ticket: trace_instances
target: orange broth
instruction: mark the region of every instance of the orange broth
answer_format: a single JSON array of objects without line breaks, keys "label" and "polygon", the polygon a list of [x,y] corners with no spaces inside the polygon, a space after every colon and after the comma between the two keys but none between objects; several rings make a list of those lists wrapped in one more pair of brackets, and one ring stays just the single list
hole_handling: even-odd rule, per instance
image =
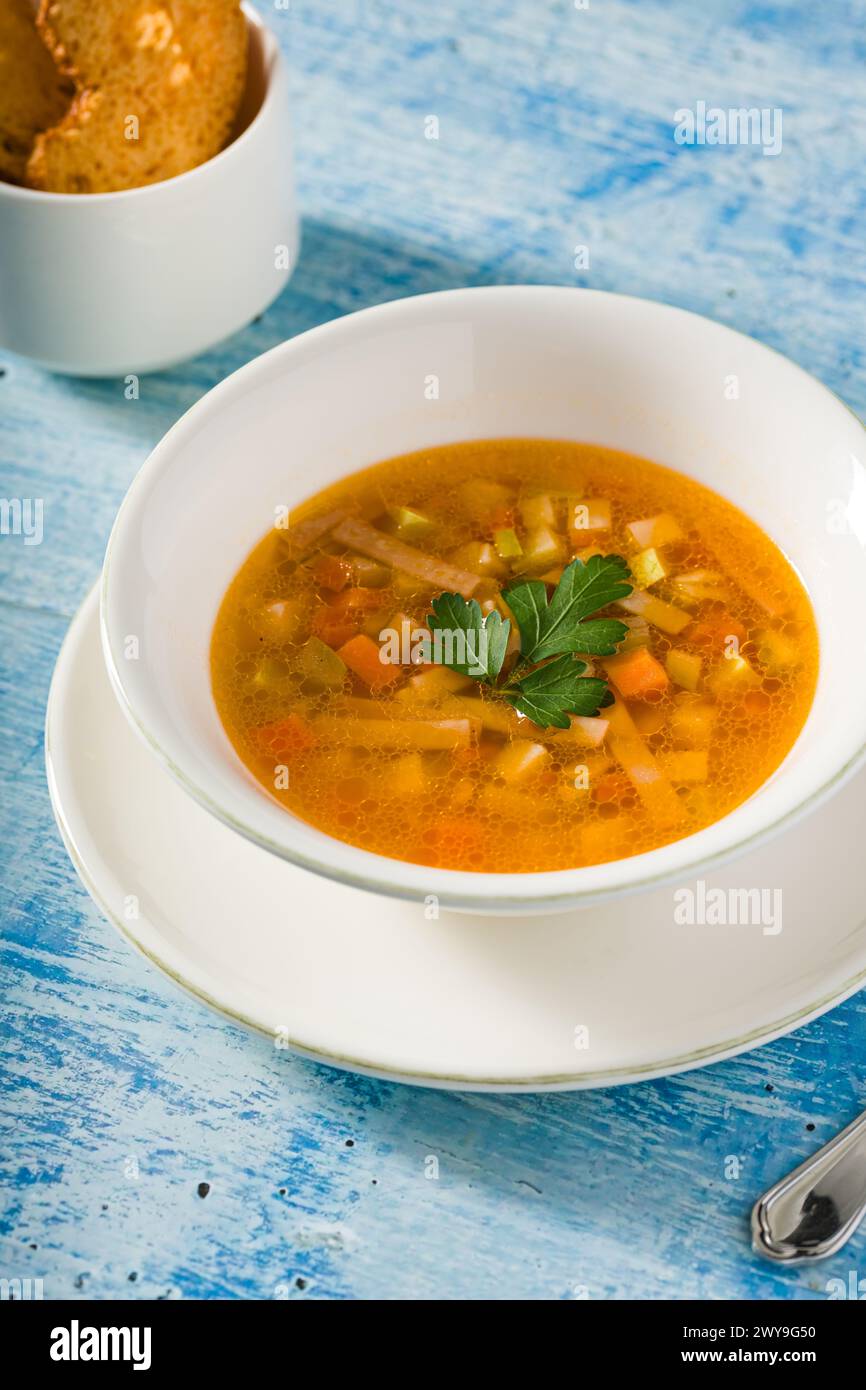
[{"label": "orange broth", "polygon": [[[450,445],[384,461],[313,496],[255,547],[229,586],[215,624],[210,655],[214,696],[227,735],[250,772],[291,812],[339,839],[382,855],[438,867],[489,872],[525,872],[573,868],[639,854],[708,827],[745,800],[773,773],[793,745],[808,714],[816,682],[819,646],[810,602],[795,572],[775,544],[736,507],[689,478],[638,457],[593,445],[519,438]],[[617,656],[591,658],[593,674],[608,678],[616,703],[564,730],[540,729],[476,681],[438,666],[380,661],[382,633],[404,633],[401,656],[412,657],[412,636],[423,626],[433,598],[461,574],[482,606],[509,613],[500,593],[519,577],[542,578],[551,595],[564,564],[595,553],[624,555],[633,569],[632,598],[603,612],[630,624]]]}]

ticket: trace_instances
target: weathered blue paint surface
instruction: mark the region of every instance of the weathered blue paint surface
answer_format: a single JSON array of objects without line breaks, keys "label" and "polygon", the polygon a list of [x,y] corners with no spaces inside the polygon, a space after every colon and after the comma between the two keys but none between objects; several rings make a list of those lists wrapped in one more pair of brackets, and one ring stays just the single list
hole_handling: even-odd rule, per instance
[{"label": "weathered blue paint surface", "polygon": [[[261,320],[200,360],[142,381],[140,400],[125,400],[122,382],[65,381],[9,358],[0,385],[2,495],[45,499],[45,540],[39,548],[2,536],[2,885],[5,1067],[1,1276],[44,1276],[46,1296],[573,1297],[582,1287],[593,1297],[824,1297],[827,1278],[866,1270],[866,1232],[819,1269],[779,1272],[748,1253],[747,1213],[756,1194],[866,1104],[866,1006],[862,995],[785,1040],[724,1065],[637,1088],[577,1095],[511,1098],[430,1093],[352,1077],[289,1058],[181,996],[114,935],[80,889],[54,829],[43,774],[42,719],[50,672],[68,620],[96,575],[112,517],[131,478],[163,431],[211,385],[264,349],[327,318],[394,296],[463,284],[526,280],[585,284],[663,299],[722,319],[787,352],[862,411],[866,170],[862,9],[856,4],[592,0],[584,11],[566,0],[440,0],[433,6],[386,0],[292,0],[291,12],[262,5],[291,55],[305,230],[301,263],[289,289]],[[782,107],[785,143],[778,159],[751,148],[676,146],[672,113],[701,99],[720,106]],[[439,116],[439,140],[425,139],[425,116]],[[574,270],[577,246],[589,247],[590,267]],[[426,1156],[438,1158],[439,1180],[425,1178]],[[725,1177],[728,1156],[741,1159],[739,1179]]]}]

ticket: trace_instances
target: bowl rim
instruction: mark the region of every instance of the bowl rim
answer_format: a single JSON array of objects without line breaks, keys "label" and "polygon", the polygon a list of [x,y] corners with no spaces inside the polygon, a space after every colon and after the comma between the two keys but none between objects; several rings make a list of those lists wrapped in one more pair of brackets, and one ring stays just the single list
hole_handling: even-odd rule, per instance
[{"label": "bowl rim", "polygon": [[[216,403],[243,390],[248,377],[255,375],[272,359],[288,358],[325,336],[354,331],[356,321],[385,317],[429,301],[516,295],[567,295],[648,305],[731,334],[779,360],[844,409],[866,435],[866,425],[837,394],[781,352],[736,329],[688,309],[644,297],[564,285],[508,284],[457,288],[395,298],[331,319],[270,348],[221,380],[187,410],[160,439],[132,481],[118,511],[108,540],[100,585],[100,637],[110,683],[128,720],[168,771],[192,798],[226,825],[271,854],[345,885],[410,901],[435,897],[442,906],[455,910],[519,914],[562,911],[688,879],[697,871],[708,872],[760,845],[818,808],[866,763],[866,740],[818,787],[773,820],[715,851],[686,855],[682,862],[631,877],[628,881],[583,889],[578,886],[540,889],[538,879],[556,880],[597,866],[506,874],[436,868],[378,854],[318,831],[336,849],[332,859],[324,859],[275,839],[246,823],[204,789],[176,763],[138,713],[126,689],[113,649],[108,618],[111,573],[118,533],[142,486],[171,465],[174,442]],[[684,845],[729,819],[748,799],[702,830],[644,853],[608,862],[636,866],[675,845]],[[341,851],[350,851],[371,864],[369,871],[336,863]],[[421,882],[415,887],[385,877],[389,865],[401,878],[414,871]],[[506,877],[512,885],[507,892],[493,890]],[[458,881],[473,884],[473,889],[461,888]]]},{"label": "bowl rim", "polygon": [[126,202],[138,197],[155,196],[155,191],[206,176],[205,172],[223,163],[233,150],[248,143],[247,139],[261,123],[273,105],[280,75],[285,68],[285,60],[275,35],[260,15],[247,0],[241,0],[241,8],[248,27],[258,32],[262,42],[265,62],[266,82],[263,98],[254,116],[239,134],[204,162],[166,179],[129,188],[89,194],[67,193],[31,188],[0,179],[0,197],[23,203],[31,202],[41,205],[73,205],[80,207],[103,206],[107,203]]}]

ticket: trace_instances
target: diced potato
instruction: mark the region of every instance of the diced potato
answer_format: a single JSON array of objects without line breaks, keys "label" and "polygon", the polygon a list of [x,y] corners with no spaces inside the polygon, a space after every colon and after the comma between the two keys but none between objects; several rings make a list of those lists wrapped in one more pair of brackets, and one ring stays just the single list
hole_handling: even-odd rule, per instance
[{"label": "diced potato", "polygon": [[449,558],[455,564],[468,571],[488,577],[503,578],[508,572],[507,566],[503,563],[493,545],[487,542],[473,541],[465,544],[451,554]]},{"label": "diced potato", "polygon": [[298,666],[305,677],[327,687],[342,684],[347,674],[347,667],[335,651],[316,636],[311,636],[298,654]]},{"label": "diced potato", "polygon": [[497,554],[501,559],[510,560],[518,558],[523,554],[523,548],[515,531],[511,528],[503,528],[494,533],[494,543]]},{"label": "diced potato", "polygon": [[451,670],[443,666],[434,666],[411,677],[406,684],[397,693],[396,698],[405,703],[425,703],[437,700],[444,696],[468,689],[475,684],[472,678]]},{"label": "diced potato", "polygon": [[400,796],[417,796],[424,793],[428,785],[428,779],[425,773],[424,762],[421,754],[417,752],[402,755],[388,771],[387,782],[387,789]]},{"label": "diced potato", "polygon": [[547,493],[524,498],[520,503],[520,513],[524,526],[531,531],[554,527],[556,523],[556,514],[555,505],[552,498]]},{"label": "diced potato", "polygon": [[668,826],[676,823],[681,817],[682,811],[675,793],[653,754],[639,735],[633,737],[611,736],[610,749],[628,777],[645,808],[659,825]]},{"label": "diced potato", "polygon": [[302,600],[294,599],[272,601],[263,605],[250,606],[245,613],[246,620],[255,635],[269,641],[285,643],[297,640],[308,620],[308,610]]},{"label": "diced potato", "polygon": [[723,658],[707,678],[707,685],[711,692],[718,696],[752,688],[760,683],[760,678],[746,658],[740,655],[733,655]]},{"label": "diced potato", "polygon": [[510,784],[525,782],[538,773],[548,763],[550,756],[549,751],[540,743],[522,741],[506,745],[497,755],[494,761],[494,768],[497,774]]},{"label": "diced potato", "polygon": [[645,589],[667,577],[668,573],[655,548],[651,547],[640,552],[630,560],[630,568],[636,584],[640,589]]},{"label": "diced potato", "polygon": [[530,531],[527,535],[522,559],[518,562],[521,568],[532,569],[547,569],[563,561],[565,557],[565,548],[563,540],[554,532],[544,525]]},{"label": "diced potato", "polygon": [[677,784],[699,783],[707,781],[708,771],[708,753],[706,749],[676,751],[665,754],[660,759],[661,766],[672,783]]},{"label": "diced potato", "polygon": [[609,530],[612,524],[611,505],[608,499],[591,498],[582,500],[569,499],[567,514],[567,526],[571,543],[579,547],[588,532],[605,531]]},{"label": "diced potato", "polygon": [[716,707],[711,702],[689,695],[677,697],[669,719],[669,728],[674,742],[685,747],[702,747],[710,742],[718,712]]},{"label": "diced potato", "polygon": [[391,524],[396,534],[406,541],[414,541],[427,535],[434,529],[434,523],[430,518],[421,513],[406,507],[397,507],[389,509],[389,516]]},{"label": "diced potato", "polygon": [[642,617],[652,625],[669,634],[675,635],[682,631],[692,620],[690,614],[643,591],[637,591],[619,602],[618,606],[627,612]]},{"label": "diced potato", "polygon": [[663,513],[652,517],[629,523],[627,528],[638,545],[643,548],[663,546],[684,537],[684,531],[670,514]]},{"label": "diced potato", "polygon": [[560,732],[568,736],[574,736],[578,742],[584,742],[589,746],[597,747],[603,742],[609,727],[609,722],[606,718],[574,715],[570,715],[570,730]]},{"label": "diced potato", "polygon": [[794,639],[774,630],[762,630],[756,634],[757,656],[762,666],[774,673],[787,671],[799,665],[801,661],[800,651]]},{"label": "diced potato", "polygon": [[702,664],[702,658],[698,655],[682,650],[674,649],[668,652],[665,661],[665,670],[673,683],[688,691],[696,691],[700,680]]}]

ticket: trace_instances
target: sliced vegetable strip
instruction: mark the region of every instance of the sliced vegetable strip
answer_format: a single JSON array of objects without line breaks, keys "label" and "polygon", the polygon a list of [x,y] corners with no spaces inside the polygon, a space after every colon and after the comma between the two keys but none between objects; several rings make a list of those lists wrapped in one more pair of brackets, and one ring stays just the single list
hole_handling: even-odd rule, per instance
[{"label": "sliced vegetable strip", "polygon": [[480,576],[464,571],[382,532],[365,522],[354,518],[347,518],[334,528],[333,536],[340,543],[426,582],[435,588],[454,591],[468,598],[474,593],[481,581]]}]

